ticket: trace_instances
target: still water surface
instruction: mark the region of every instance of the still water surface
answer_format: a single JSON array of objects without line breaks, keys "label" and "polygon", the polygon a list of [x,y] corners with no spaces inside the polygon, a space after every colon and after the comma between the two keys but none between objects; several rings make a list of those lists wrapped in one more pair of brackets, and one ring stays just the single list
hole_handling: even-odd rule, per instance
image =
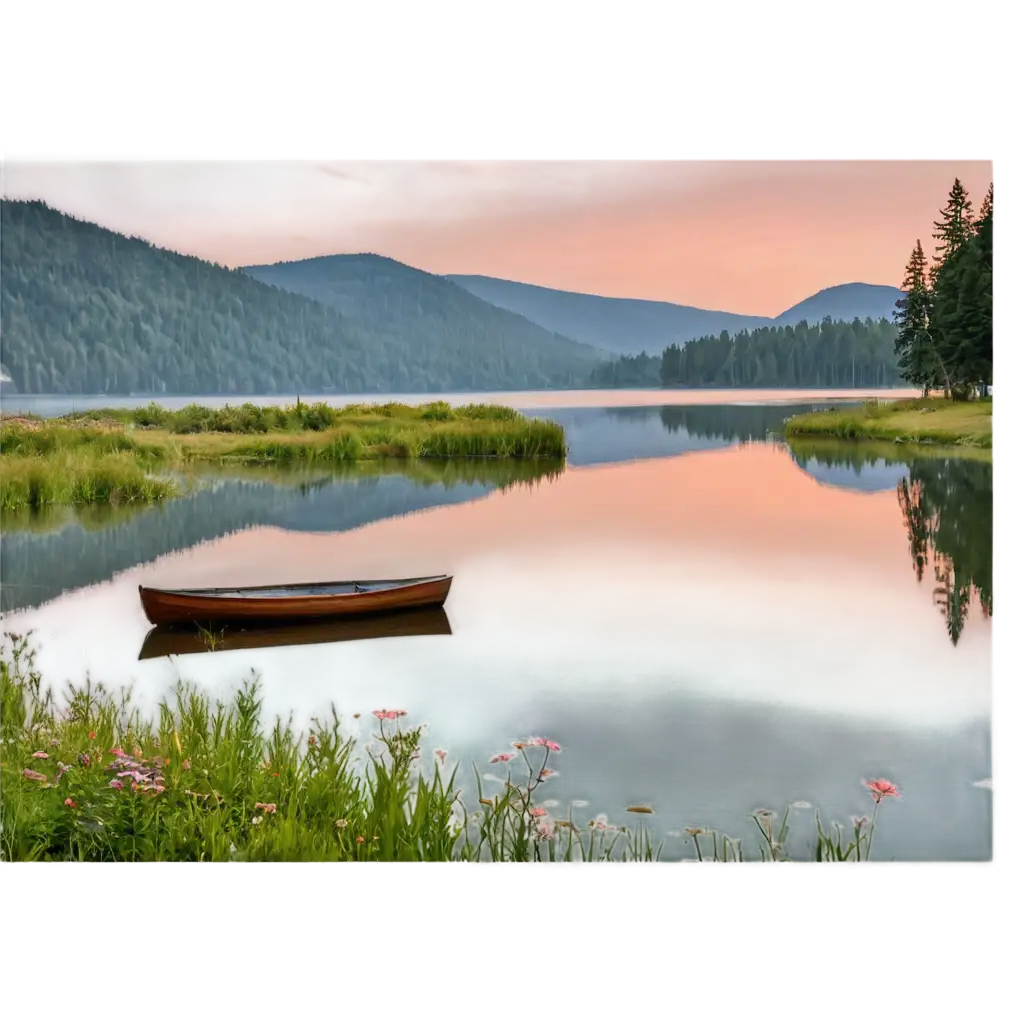
[{"label": "still water surface", "polygon": [[[295,713],[297,723],[335,703],[357,731],[374,707],[403,707],[429,726],[427,743],[482,766],[514,738],[540,733],[564,745],[547,796],[564,808],[573,799],[621,824],[627,804],[650,803],[662,835],[694,824],[724,830],[755,849],[750,811],[807,802],[843,823],[872,806],[860,780],[880,774],[897,782],[905,796],[883,806],[872,857],[911,860],[988,859],[991,855],[991,790],[975,784],[990,778],[991,463],[942,458],[907,459],[898,448],[788,447],[766,438],[812,399],[791,393],[787,405],[719,391],[717,402],[617,406],[553,405],[542,413],[565,424],[570,446],[568,466],[448,465],[350,469],[343,474],[234,476],[160,508],[43,521],[5,518],[0,562],[5,629],[36,629],[42,671],[55,679],[133,683],[139,701],[153,704],[183,677],[222,697],[253,669],[262,677],[267,715]],[[138,584],[177,587],[432,574],[451,571],[456,578],[441,621],[415,627],[425,634],[348,640],[323,635],[298,645],[139,657],[149,628],[138,600]],[[792,853],[809,855],[814,811],[794,808]],[[694,854],[675,834],[664,848],[669,860]]]}]

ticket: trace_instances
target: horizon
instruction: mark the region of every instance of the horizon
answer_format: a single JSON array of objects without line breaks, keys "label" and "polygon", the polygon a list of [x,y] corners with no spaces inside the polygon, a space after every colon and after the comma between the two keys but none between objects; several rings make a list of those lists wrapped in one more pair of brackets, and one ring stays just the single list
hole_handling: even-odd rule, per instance
[{"label": "horizon", "polygon": [[822,290],[850,284],[900,287],[908,254],[919,237],[930,254],[932,225],[956,176],[964,183],[977,209],[992,178],[992,162],[889,161],[561,162],[159,163],[34,163],[4,162],[4,199],[41,201],[69,215],[177,252],[235,268],[340,256],[370,255],[390,259],[434,275],[488,277],[562,292],[665,303],[772,319]]}]

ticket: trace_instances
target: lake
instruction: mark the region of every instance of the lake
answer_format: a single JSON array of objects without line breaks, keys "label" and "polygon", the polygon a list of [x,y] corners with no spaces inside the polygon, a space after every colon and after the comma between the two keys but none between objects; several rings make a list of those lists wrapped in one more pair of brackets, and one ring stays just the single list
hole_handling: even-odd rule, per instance
[{"label": "lake", "polygon": [[[40,669],[55,682],[95,679],[133,686],[138,699],[151,707],[182,677],[223,698],[254,669],[260,674],[267,716],[294,713],[297,723],[336,704],[353,731],[369,732],[374,707],[406,707],[411,723],[428,722],[427,742],[489,775],[487,760],[519,736],[548,735],[563,745],[546,795],[556,810],[580,801],[576,817],[603,813],[620,825],[630,804],[649,803],[669,861],[695,856],[684,828],[704,825],[743,839],[744,851],[756,857],[754,809],[791,807],[792,855],[810,856],[815,814],[845,823],[873,807],[861,780],[880,775],[897,782],[904,796],[881,807],[872,859],[983,860],[992,857],[992,802],[990,780],[992,466],[984,460],[910,457],[894,446],[786,445],[775,439],[787,415],[856,395],[801,392],[590,392],[445,397],[504,402],[563,423],[571,449],[566,467],[468,464],[361,466],[314,474],[256,470],[210,477],[208,486],[159,508],[4,518],[0,548],[4,628],[36,631]],[[137,585],[180,587],[442,574],[456,577],[443,616],[399,636],[305,635],[299,643],[143,657],[149,625],[138,601]],[[58,414],[86,399],[4,400],[4,410]]]}]

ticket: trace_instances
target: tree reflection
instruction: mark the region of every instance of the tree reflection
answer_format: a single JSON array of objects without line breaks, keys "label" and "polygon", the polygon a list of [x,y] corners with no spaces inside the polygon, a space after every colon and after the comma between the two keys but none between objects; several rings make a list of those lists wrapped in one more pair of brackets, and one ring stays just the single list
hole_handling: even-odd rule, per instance
[{"label": "tree reflection", "polygon": [[956,458],[928,458],[913,461],[897,490],[909,543],[910,552],[917,578],[922,581],[930,561],[935,581],[933,599],[944,615],[951,642],[957,643],[966,624],[973,595],[977,595],[982,615],[987,619],[992,613],[992,465],[986,462]]}]

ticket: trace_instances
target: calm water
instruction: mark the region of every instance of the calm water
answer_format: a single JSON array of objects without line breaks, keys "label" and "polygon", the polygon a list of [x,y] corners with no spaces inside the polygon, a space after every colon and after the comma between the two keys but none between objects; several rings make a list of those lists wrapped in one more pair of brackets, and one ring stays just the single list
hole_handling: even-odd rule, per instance
[{"label": "calm water", "polygon": [[[992,469],[984,461],[904,460],[899,448],[787,447],[765,439],[790,415],[825,396],[706,392],[693,402],[645,391],[621,407],[599,407],[609,393],[581,391],[543,409],[566,426],[571,454],[565,469],[498,466],[421,466],[377,476],[363,467],[343,475],[217,477],[209,488],[158,509],[39,520],[5,517],[1,553],[5,628],[37,630],[43,672],[56,679],[134,683],[138,699],[153,704],[182,676],[223,697],[254,668],[262,675],[267,714],[295,712],[298,721],[335,703],[347,713],[398,706],[429,725],[428,744],[480,765],[519,735],[547,734],[564,744],[547,797],[623,821],[627,804],[649,802],[662,833],[692,825],[720,828],[756,847],[744,816],[757,808],[808,802],[844,823],[872,806],[860,781],[877,774],[896,780],[906,796],[883,807],[872,856],[901,859],[985,859],[991,856],[991,790],[975,784],[990,779]],[[137,584],[176,587],[431,574],[452,571],[455,581],[442,618],[407,626],[416,635],[350,640],[322,633],[296,645],[139,657],[150,628],[138,603]],[[806,857],[813,832],[813,810],[793,809],[793,854]],[[669,859],[694,855],[675,834],[664,850]]]}]

